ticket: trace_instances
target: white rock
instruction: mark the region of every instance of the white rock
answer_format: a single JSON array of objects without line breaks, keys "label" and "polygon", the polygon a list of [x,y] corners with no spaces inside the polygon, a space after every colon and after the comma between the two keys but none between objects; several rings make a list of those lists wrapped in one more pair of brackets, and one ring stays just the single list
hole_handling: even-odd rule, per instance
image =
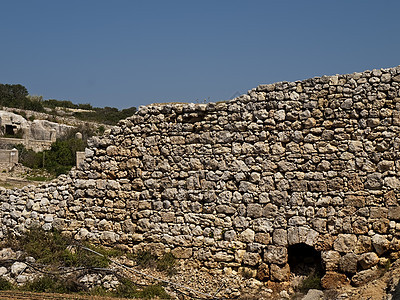
[{"label": "white rock", "polygon": [[15,262],[11,267],[11,273],[14,275],[18,275],[22,273],[27,267],[27,265],[25,263],[21,262]]}]

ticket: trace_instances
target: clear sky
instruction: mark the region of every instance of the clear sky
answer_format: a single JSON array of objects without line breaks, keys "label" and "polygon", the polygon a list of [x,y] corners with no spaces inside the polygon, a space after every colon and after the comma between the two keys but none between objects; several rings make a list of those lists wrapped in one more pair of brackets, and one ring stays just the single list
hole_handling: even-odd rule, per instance
[{"label": "clear sky", "polygon": [[5,0],[1,2],[0,19],[0,83],[19,83],[26,86],[31,95],[42,95],[46,99],[70,100],[76,103],[90,103],[95,106],[111,106],[120,108],[165,102],[194,102],[226,100],[264,83],[299,80],[322,75],[342,74],[400,65],[400,0],[340,0],[333,1],[323,0],[249,0],[179,1],[171,0],[147,1],[125,0]]}]

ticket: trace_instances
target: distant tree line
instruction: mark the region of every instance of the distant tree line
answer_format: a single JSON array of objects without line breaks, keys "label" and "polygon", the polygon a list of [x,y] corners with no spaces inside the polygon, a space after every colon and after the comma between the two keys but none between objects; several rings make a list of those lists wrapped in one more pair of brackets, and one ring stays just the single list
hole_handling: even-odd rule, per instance
[{"label": "distant tree line", "polygon": [[28,97],[28,90],[23,86],[19,84],[0,84],[0,105],[8,107],[17,108],[42,112],[44,109],[41,103],[36,101],[31,101]]},{"label": "distant tree line", "polygon": [[45,100],[40,96],[30,96],[27,89],[23,86],[19,84],[0,84],[0,106],[2,106],[27,110],[31,110],[39,112],[46,112],[45,108],[51,108],[53,114],[57,114],[55,109],[59,107],[64,108],[91,110],[86,112],[76,112],[72,115],[81,120],[97,122],[115,126],[119,120],[124,119],[132,115],[136,112],[136,108],[132,107],[125,109],[119,110],[113,107],[105,107],[103,108],[93,107],[89,104],[75,104],[68,100],[61,100],[51,99]]}]

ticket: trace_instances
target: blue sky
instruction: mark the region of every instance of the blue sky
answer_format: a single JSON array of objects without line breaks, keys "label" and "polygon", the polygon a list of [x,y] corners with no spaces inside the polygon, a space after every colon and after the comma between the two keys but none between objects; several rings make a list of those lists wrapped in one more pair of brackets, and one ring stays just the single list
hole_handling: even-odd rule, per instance
[{"label": "blue sky", "polygon": [[400,24],[399,19],[400,1],[340,0],[335,1],[313,0],[249,1],[221,0],[184,1],[86,0],[6,0],[1,2],[0,30],[1,34],[0,51],[0,83],[19,83],[27,87],[30,94],[41,95],[46,99],[70,100],[76,103],[90,103],[95,106],[112,106],[120,108],[165,102],[194,102],[226,100],[239,93],[244,93],[260,84],[282,81],[294,81],[322,75],[342,74],[400,65]]}]

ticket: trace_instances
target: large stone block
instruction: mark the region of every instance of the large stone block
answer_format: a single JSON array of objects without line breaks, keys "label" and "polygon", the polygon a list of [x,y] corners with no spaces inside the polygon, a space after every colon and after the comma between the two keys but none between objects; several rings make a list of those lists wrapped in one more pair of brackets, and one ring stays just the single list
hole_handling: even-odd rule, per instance
[{"label": "large stone block", "polygon": [[264,250],[264,261],[268,262],[269,263],[280,264],[284,264],[286,263],[288,259],[288,254],[287,249],[286,247],[282,247],[270,245]]},{"label": "large stone block", "polygon": [[368,269],[374,266],[379,263],[379,258],[377,254],[373,252],[363,253],[359,258],[358,261],[360,265],[363,269]]},{"label": "large stone block", "polygon": [[334,271],[338,269],[340,260],[341,257],[339,252],[335,251],[323,251],[321,254],[321,258],[326,270],[329,271]]},{"label": "large stone block", "polygon": [[334,289],[349,285],[350,282],[345,274],[329,271],[322,277],[321,282],[321,284],[324,289]]},{"label": "large stone block", "polygon": [[286,264],[282,267],[278,265],[274,264],[272,264],[270,268],[271,279],[274,281],[284,282],[289,280],[290,272],[290,268],[288,264]]},{"label": "large stone block", "polygon": [[341,257],[339,262],[340,270],[345,273],[351,273],[353,274],[357,272],[357,267],[358,257],[356,254],[352,253],[347,253],[347,254]]},{"label": "large stone block", "polygon": [[337,238],[334,243],[333,247],[335,251],[346,253],[354,251],[355,246],[357,242],[357,238],[356,235],[350,234],[339,234]]},{"label": "large stone block", "polygon": [[382,255],[384,253],[389,249],[390,245],[390,243],[384,236],[376,234],[372,238],[372,244],[375,250],[378,255]]}]

